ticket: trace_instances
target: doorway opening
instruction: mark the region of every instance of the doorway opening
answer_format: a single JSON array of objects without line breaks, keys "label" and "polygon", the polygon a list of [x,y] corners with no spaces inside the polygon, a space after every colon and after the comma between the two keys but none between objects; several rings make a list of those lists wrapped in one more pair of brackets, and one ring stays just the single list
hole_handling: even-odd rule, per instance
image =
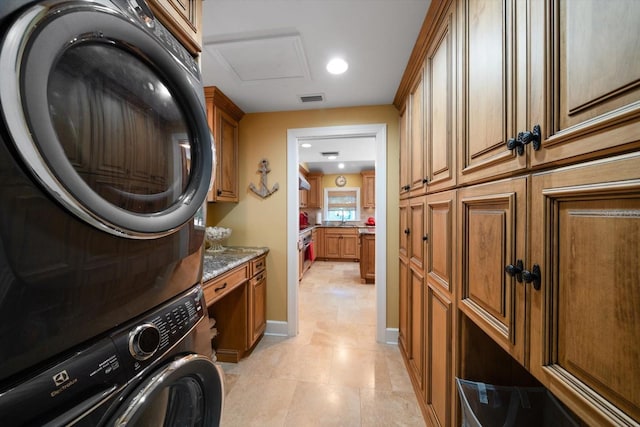
[{"label": "doorway opening", "polygon": [[386,187],[387,165],[387,133],[386,124],[368,124],[364,125],[333,126],[325,127],[289,129],[287,133],[287,182],[289,190],[287,196],[287,260],[287,324],[289,336],[297,336],[299,328],[298,299],[298,262],[292,262],[298,259],[297,237],[299,233],[298,215],[299,203],[298,180],[298,167],[299,157],[298,152],[299,140],[310,139],[362,137],[366,136],[374,138],[376,154],[375,171],[376,169],[375,186],[376,206],[375,210],[376,226],[375,261],[376,269],[375,290],[376,296],[376,341],[381,342],[386,342],[386,226],[387,191]]}]

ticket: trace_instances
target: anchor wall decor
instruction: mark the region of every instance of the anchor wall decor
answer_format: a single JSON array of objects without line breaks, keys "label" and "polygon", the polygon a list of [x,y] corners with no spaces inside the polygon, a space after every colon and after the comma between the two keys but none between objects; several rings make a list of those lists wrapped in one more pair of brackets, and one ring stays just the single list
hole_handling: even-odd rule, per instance
[{"label": "anchor wall decor", "polygon": [[269,166],[269,162],[265,159],[261,159],[258,171],[261,175],[261,181],[259,190],[253,183],[250,183],[249,188],[255,193],[263,199],[269,197],[279,189],[279,183],[275,183],[271,190],[267,187],[267,175],[270,171]]}]

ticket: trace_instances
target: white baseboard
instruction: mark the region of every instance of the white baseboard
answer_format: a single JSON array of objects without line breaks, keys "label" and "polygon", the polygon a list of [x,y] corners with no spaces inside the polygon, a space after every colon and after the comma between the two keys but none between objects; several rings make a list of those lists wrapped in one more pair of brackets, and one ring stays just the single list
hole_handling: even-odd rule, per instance
[{"label": "white baseboard", "polygon": [[[268,319],[266,328],[265,335],[280,336],[288,337],[288,322],[284,321],[269,321]],[[387,328],[385,331],[385,343],[394,345],[398,343],[398,336],[399,332],[398,328]]]},{"label": "white baseboard", "polygon": [[273,321],[267,320],[267,324],[266,328],[265,335],[284,336],[288,336],[288,322],[284,321]]},{"label": "white baseboard", "polygon": [[399,332],[398,328],[387,328],[385,331],[385,343],[388,344],[397,344],[398,342],[398,338]]}]

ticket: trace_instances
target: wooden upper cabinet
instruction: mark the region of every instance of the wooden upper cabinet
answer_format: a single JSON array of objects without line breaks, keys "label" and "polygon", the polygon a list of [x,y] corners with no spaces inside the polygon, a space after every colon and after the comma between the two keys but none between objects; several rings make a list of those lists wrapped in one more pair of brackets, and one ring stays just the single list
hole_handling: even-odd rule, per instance
[{"label": "wooden upper cabinet", "polygon": [[410,117],[409,121],[410,129],[408,153],[409,154],[408,163],[401,167],[409,167],[409,176],[410,194],[412,197],[426,193],[426,185],[427,181],[426,168],[427,163],[424,134],[424,89],[423,70],[414,83],[410,96]]},{"label": "wooden upper cabinet", "polygon": [[526,265],[526,229],[527,207],[526,190],[527,178],[523,177],[510,179],[464,188],[458,191],[459,201],[458,205],[460,241],[459,254],[460,277],[459,308],[505,350],[521,363],[525,364],[525,288],[516,276],[512,277],[505,272],[507,265],[519,266],[518,260],[522,260],[522,266]]},{"label": "wooden upper cabinet", "polygon": [[[588,157],[607,155],[640,147],[640,34],[637,27],[640,20],[640,2],[633,0],[608,1],[590,0],[562,0],[547,6],[542,2],[531,2],[532,53],[537,56],[531,62],[532,112],[531,125],[540,124],[543,133],[542,146],[538,151],[530,151],[532,165],[583,160]],[[546,35],[544,28],[551,29]]]},{"label": "wooden upper cabinet", "polygon": [[425,114],[426,170],[428,182],[428,191],[432,192],[453,187],[457,183],[456,150],[456,93],[456,70],[454,66],[456,41],[455,5],[452,4],[444,17],[425,60]]},{"label": "wooden upper cabinet", "polygon": [[409,259],[412,267],[424,274],[426,266],[427,249],[426,232],[427,221],[426,216],[426,197],[422,196],[417,198],[411,198],[409,204],[409,230],[408,239]]},{"label": "wooden upper cabinet", "polygon": [[371,209],[375,207],[375,170],[370,170],[361,172],[362,178],[362,207]]},{"label": "wooden upper cabinet", "polygon": [[208,201],[223,202],[239,202],[239,177],[238,173],[239,161],[238,153],[239,137],[239,122],[245,113],[228,98],[216,86],[211,87],[205,87],[205,95],[209,125],[214,137],[216,153],[216,167],[215,180],[208,197]]},{"label": "wooden upper cabinet", "polygon": [[521,8],[514,9],[515,0],[462,0],[459,11],[462,41],[461,39],[460,63],[465,65],[461,74],[462,84],[461,132],[458,157],[460,181],[464,183],[482,180],[501,175],[511,174],[526,167],[526,155],[520,157],[515,151],[506,149],[508,140],[517,136],[518,129],[525,124],[518,122],[519,113],[526,112],[526,93],[519,93],[517,84],[526,78],[526,71],[520,63],[514,64],[515,50],[520,38],[526,38],[526,32],[522,30],[516,32],[513,17],[514,13],[522,14]]},{"label": "wooden upper cabinet", "polygon": [[409,137],[410,133],[409,126],[410,104],[410,99],[407,99],[400,114],[399,123],[399,139],[400,149],[399,158],[400,162],[399,166],[400,176],[400,190],[399,192],[401,200],[403,198],[409,197],[410,193],[410,179],[409,175],[410,171],[408,160],[410,155],[409,150]]},{"label": "wooden upper cabinet", "polygon": [[202,49],[202,0],[146,0],[155,16],[162,22],[193,56],[198,56]]},{"label": "wooden upper cabinet", "polygon": [[640,365],[638,361],[638,344],[640,340],[640,272],[637,268],[640,252],[640,153],[636,153],[568,167],[534,175],[532,179],[531,248],[531,262],[539,265],[542,277],[540,290],[532,290],[531,317],[531,370],[548,388],[565,397],[564,402],[589,425],[636,425],[640,420]]},{"label": "wooden upper cabinet", "polygon": [[322,180],[323,174],[319,173],[310,172],[306,177],[310,185],[310,190],[307,191],[306,199],[306,207],[319,209],[323,207],[323,191]]}]

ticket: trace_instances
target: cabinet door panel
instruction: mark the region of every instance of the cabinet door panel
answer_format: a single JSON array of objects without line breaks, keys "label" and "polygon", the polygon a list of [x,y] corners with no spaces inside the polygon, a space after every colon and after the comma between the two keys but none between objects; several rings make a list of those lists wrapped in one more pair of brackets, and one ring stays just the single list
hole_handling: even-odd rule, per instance
[{"label": "cabinet door panel", "polygon": [[451,300],[430,286],[427,289],[427,319],[426,323],[428,343],[426,347],[428,352],[427,361],[427,404],[431,412],[431,416],[435,418],[437,425],[446,426],[451,425],[452,391],[453,378],[452,363],[453,359],[452,350],[453,337],[452,332],[453,311]]},{"label": "cabinet door panel", "polygon": [[[533,177],[534,202],[532,216],[532,262],[541,263],[543,277],[541,290],[532,292],[531,340],[532,344],[531,359],[532,370],[547,386],[568,389],[574,404],[584,395],[610,409],[609,401],[618,409],[608,411],[615,424],[625,424],[625,416],[616,412],[620,410],[639,422],[640,418],[640,371],[638,344],[640,340],[640,287],[640,275],[637,265],[640,254],[640,180],[637,172],[640,168],[640,157],[636,155],[592,165],[583,165]],[[593,414],[580,414],[592,423],[601,424],[603,420],[590,418]],[[584,406],[579,406],[576,411],[585,411]]]},{"label": "cabinet door panel", "polygon": [[399,340],[399,344],[408,360],[409,340],[409,291],[409,287],[408,283],[409,275],[408,261],[400,256],[399,265]]},{"label": "cabinet door panel", "polygon": [[409,127],[410,107],[410,99],[408,98],[405,104],[405,107],[401,113],[399,120],[399,139],[400,151],[399,156],[400,162],[399,166],[400,176],[400,188],[399,192],[401,200],[402,199],[409,197],[410,181],[410,166],[408,162],[409,156],[409,139],[410,131]]},{"label": "cabinet door panel", "polygon": [[[542,29],[546,26],[551,29],[546,48],[546,57],[534,62],[533,75],[544,74],[543,63],[552,64],[551,78],[547,79],[549,96],[546,96],[549,121],[545,125],[543,114],[535,118],[535,123],[542,123],[547,137],[539,151],[533,152],[532,165],[561,160],[569,161],[573,158],[607,154],[639,146],[640,122],[640,35],[637,28],[640,17],[640,2],[633,0],[621,0],[606,2],[595,0],[564,0],[554,4],[547,12],[546,25],[532,28],[540,33],[538,39],[544,38]],[[532,83],[534,92],[544,83],[543,79],[534,79]],[[540,11],[533,10],[534,16],[544,13],[539,4]],[[540,49],[534,46],[534,54]]]},{"label": "cabinet door panel", "polygon": [[426,184],[423,180],[426,176],[426,163],[425,152],[424,129],[424,92],[423,76],[421,71],[418,81],[415,84],[410,97],[411,101],[411,105],[410,124],[411,130],[409,150],[410,157],[408,160],[410,163],[410,193],[412,197],[423,194],[426,190]]},{"label": "cabinet door panel", "polygon": [[516,259],[524,259],[525,252],[526,212],[526,178],[516,178],[468,188],[460,190],[460,199],[459,203],[461,239],[461,274],[460,309],[518,361],[524,363],[524,344],[525,302],[524,287],[505,273],[505,265],[516,263]]},{"label": "cabinet door panel", "polygon": [[410,311],[409,319],[410,325],[409,363],[414,378],[419,386],[420,390],[424,393],[424,301],[425,297],[424,284],[424,276],[419,272],[410,267],[409,273],[410,295],[409,293]]},{"label": "cabinet door panel", "polygon": [[429,283],[440,288],[449,293],[453,292],[452,284],[453,278],[453,263],[455,235],[456,228],[455,221],[455,213],[456,195],[455,191],[451,191],[428,196],[427,200],[428,236],[428,250],[427,279]]},{"label": "cabinet door panel", "polygon": [[218,150],[217,155],[222,162],[218,171],[218,181],[216,185],[218,189],[218,200],[223,201],[238,201],[238,182],[237,171],[235,168],[238,163],[238,123],[226,113],[216,108],[216,112],[220,116],[216,119],[219,127],[219,141],[216,141]]},{"label": "cabinet door panel", "polygon": [[410,233],[409,224],[409,199],[402,199],[399,204],[399,223],[400,227],[399,234],[399,253],[401,257],[409,258],[409,231]]},{"label": "cabinet door panel", "polygon": [[425,136],[427,147],[427,172],[429,180],[428,188],[430,192],[450,187],[456,184],[455,151],[454,147],[455,117],[454,107],[455,87],[453,83],[456,75],[453,67],[454,37],[455,32],[453,14],[452,9],[446,15],[439,31],[437,42],[427,56],[425,64],[425,106],[426,110],[425,127]]},{"label": "cabinet door panel", "polygon": [[[506,143],[509,138],[516,136],[515,116],[517,108],[526,108],[517,104],[515,99],[513,67],[514,34],[512,16],[514,8],[511,0],[465,0],[463,4],[464,40],[463,61],[465,65],[463,77],[463,130],[460,158],[460,179],[464,182],[511,172],[526,167],[526,156],[520,156],[506,149]],[[527,100],[521,96],[521,103]]]},{"label": "cabinet door panel", "polygon": [[410,199],[409,214],[409,228],[410,232],[409,236],[409,256],[411,264],[413,267],[424,273],[426,257],[426,251],[427,245],[423,238],[426,234],[425,227],[426,229],[426,197],[422,197]]},{"label": "cabinet door panel", "polygon": [[359,258],[358,241],[358,237],[354,235],[348,236],[350,235],[342,235],[341,238],[341,258],[348,259],[355,259]]}]

